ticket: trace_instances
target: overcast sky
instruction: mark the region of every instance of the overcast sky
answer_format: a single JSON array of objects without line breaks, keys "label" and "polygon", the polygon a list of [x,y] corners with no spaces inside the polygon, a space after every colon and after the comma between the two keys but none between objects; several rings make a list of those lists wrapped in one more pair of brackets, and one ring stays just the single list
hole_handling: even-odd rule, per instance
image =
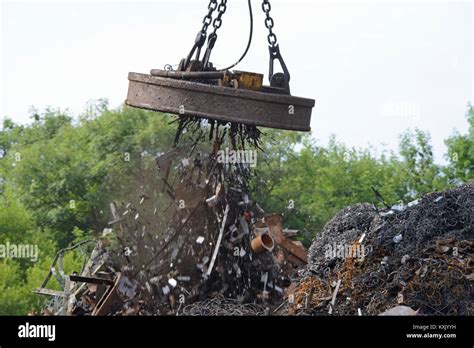
[{"label": "overcast sky", "polygon": [[[418,127],[431,133],[437,160],[441,162],[445,148],[443,142],[455,128],[464,133],[468,127],[465,116],[468,102],[473,100],[473,2],[423,1],[367,1],[363,2],[272,0],[272,14],[282,53],[292,76],[291,87],[293,95],[317,99],[312,122],[313,136],[325,143],[332,133],[349,146],[363,147],[371,144],[378,148],[397,149],[398,137],[405,129]],[[77,116],[90,99],[108,98],[112,107],[119,106],[126,97],[128,71],[147,72],[152,68],[162,68],[166,64],[175,64],[188,53],[206,10],[208,0],[91,1],[65,0],[58,1],[26,0],[1,0],[1,53],[0,118],[7,116],[18,122],[29,122],[29,110],[32,105],[40,110],[47,106],[67,108]],[[245,48],[248,34],[248,16],[246,0],[230,0],[212,59],[216,66],[222,68],[234,62]],[[260,1],[253,0],[255,28],[253,45],[246,59],[237,69],[268,73],[268,51]]]}]

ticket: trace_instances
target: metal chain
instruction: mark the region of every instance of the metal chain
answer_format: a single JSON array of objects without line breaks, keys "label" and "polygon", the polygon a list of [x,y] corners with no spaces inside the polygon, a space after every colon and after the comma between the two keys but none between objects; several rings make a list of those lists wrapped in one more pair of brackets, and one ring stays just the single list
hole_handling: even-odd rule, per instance
[{"label": "metal chain", "polygon": [[208,6],[208,12],[206,16],[204,17],[203,22],[203,26],[201,30],[201,34],[206,34],[209,26],[212,22],[212,17],[213,13],[218,7],[218,5],[217,0],[210,0],[210,2]]},{"label": "metal chain", "polygon": [[[276,34],[273,31],[274,25],[274,21],[270,14],[271,10],[271,5],[269,0],[263,0],[262,5],[262,9],[266,15],[265,21],[265,25],[269,32],[267,39],[268,40],[270,56],[269,77],[271,87],[276,87],[284,89],[289,95],[290,93],[289,83],[290,79],[290,74],[285,63],[281,54]],[[274,60],[278,60],[282,68],[283,73],[274,73]]]},{"label": "metal chain", "polygon": [[271,9],[271,5],[269,1],[270,0],[263,0],[262,7],[263,10],[266,15],[265,24],[266,28],[270,31],[267,38],[268,42],[271,47],[276,47],[277,45],[277,36],[273,33],[274,22],[273,18],[270,15]]},{"label": "metal chain", "polygon": [[214,30],[212,34],[210,35],[216,35],[217,30],[221,27],[222,23],[222,17],[226,11],[227,7],[227,0],[221,0],[221,2],[218,7],[218,16],[214,19],[213,24]]},{"label": "metal chain", "polygon": [[202,22],[203,24],[202,28],[198,33],[194,43],[193,47],[187,57],[183,59],[179,66],[179,70],[183,71],[188,68],[191,62],[192,57],[195,53],[196,58],[194,59],[199,60],[201,53],[201,49],[205,42],[207,37],[207,31],[209,26],[212,22],[212,18],[214,11],[218,8],[218,4],[217,0],[210,0],[208,7],[208,12],[204,18]]},{"label": "metal chain", "polygon": [[204,69],[205,69],[209,68],[210,64],[209,59],[210,61],[210,56],[213,49],[217,40],[217,31],[222,25],[222,17],[226,11],[227,7],[227,0],[221,0],[219,5],[218,8],[218,14],[216,18],[214,19],[213,24],[214,29],[212,33],[209,35],[208,39],[208,43],[206,51],[204,55],[203,62]]}]

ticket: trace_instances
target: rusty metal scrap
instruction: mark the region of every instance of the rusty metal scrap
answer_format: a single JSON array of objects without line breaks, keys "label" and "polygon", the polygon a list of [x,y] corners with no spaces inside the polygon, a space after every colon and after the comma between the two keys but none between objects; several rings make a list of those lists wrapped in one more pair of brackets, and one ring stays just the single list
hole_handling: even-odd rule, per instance
[{"label": "rusty metal scrap", "polygon": [[[247,186],[248,179],[251,175],[249,168],[241,165],[226,165],[217,161],[216,150],[223,146],[225,133],[215,129],[216,140],[210,154],[206,156],[197,151],[191,155],[181,146],[157,158],[158,174],[151,172],[137,179],[139,189],[129,202],[115,202],[111,204],[112,220],[93,253],[84,272],[66,277],[71,284],[69,293],[64,297],[76,299],[60,313],[72,315],[181,315],[212,311],[209,306],[218,302],[234,303],[232,311],[227,304],[227,312],[257,315],[263,308],[279,306],[291,281],[307,254],[302,246],[289,240],[284,234],[281,220],[268,215],[249,197]],[[264,253],[258,253],[252,250],[252,240],[261,236],[259,227],[263,226],[266,219],[272,223],[266,227],[274,232],[264,234],[272,240],[277,237],[280,244],[276,243]],[[241,144],[246,140],[229,137],[227,145]],[[44,312],[52,312],[48,303]]]},{"label": "rusty metal scrap", "polygon": [[[472,296],[472,280],[474,256],[474,219],[472,213],[474,205],[474,184],[470,183],[455,189],[428,194],[410,205],[378,210],[369,204],[361,204],[344,209],[329,222],[320,235],[316,237],[310,249],[309,263],[294,291],[294,301],[283,309],[279,314],[310,315],[326,315],[329,308],[335,315],[373,315],[399,313],[398,308],[408,308],[404,313],[414,313],[422,315],[473,315]],[[347,245],[351,255],[327,255],[327,247],[338,244]],[[333,307],[327,302],[331,293],[337,296]],[[365,247],[366,255],[354,256],[361,246]],[[308,306],[303,305],[312,288]],[[335,290],[339,279],[341,283],[339,289]]]},{"label": "rusty metal scrap", "polygon": [[283,227],[282,223],[282,219],[281,215],[267,215],[262,223],[267,225],[270,234],[278,244],[284,248],[298,259],[301,265],[307,264],[308,260],[308,256],[306,250],[301,243],[292,240],[286,237]]},{"label": "rusty metal scrap", "polygon": [[[142,193],[134,203],[112,204],[115,230],[124,249],[120,254],[121,264],[114,263],[103,239],[97,244],[82,274],[65,277],[56,272],[64,282],[62,291],[53,291],[42,287],[36,291],[49,297],[43,315],[333,315],[398,315],[402,313],[447,315],[474,314],[471,298],[474,263],[473,219],[471,215],[474,193],[472,184],[442,193],[443,200],[436,193],[425,196],[418,203],[390,215],[366,204],[346,208],[327,224],[322,234],[316,238],[308,254],[301,246],[285,237],[280,215],[264,214],[246,195],[244,190],[228,190],[230,182],[209,180],[210,186],[200,203],[191,209],[180,207],[174,195],[161,196],[159,187],[145,200]],[[252,251],[251,240],[266,234],[275,243],[262,254]],[[175,205],[164,214],[157,212],[152,194],[165,197]],[[329,244],[345,243],[350,254],[328,256],[323,249]],[[430,236],[423,231],[424,244],[416,243],[419,238],[418,229],[437,228]],[[457,214],[456,226],[440,209]],[[214,204],[208,205],[204,198],[211,194],[216,196]],[[400,229],[404,231],[402,240],[394,241],[392,236],[401,234]],[[367,246],[367,253],[361,257],[356,253]],[[306,258],[309,262],[304,270],[300,268]],[[237,202],[248,202],[243,208]],[[444,208],[436,206],[443,201]],[[183,172],[185,178],[190,172]]]}]

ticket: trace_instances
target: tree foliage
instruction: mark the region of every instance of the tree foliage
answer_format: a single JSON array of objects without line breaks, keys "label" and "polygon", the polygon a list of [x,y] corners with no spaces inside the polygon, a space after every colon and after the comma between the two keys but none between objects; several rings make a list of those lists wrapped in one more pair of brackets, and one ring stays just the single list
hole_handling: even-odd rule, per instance
[{"label": "tree foliage", "polygon": [[449,164],[445,169],[445,173],[452,182],[466,182],[474,179],[474,107],[470,105],[467,117],[469,124],[469,130],[467,134],[460,134],[457,132],[445,141],[448,148],[447,157]]}]

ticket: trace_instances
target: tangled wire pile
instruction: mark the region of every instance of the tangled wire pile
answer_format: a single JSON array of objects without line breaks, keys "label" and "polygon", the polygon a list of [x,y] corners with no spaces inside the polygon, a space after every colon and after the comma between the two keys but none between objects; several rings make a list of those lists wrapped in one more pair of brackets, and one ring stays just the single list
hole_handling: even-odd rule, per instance
[{"label": "tangled wire pile", "polygon": [[235,300],[227,299],[222,296],[217,296],[217,297],[208,299],[188,305],[183,308],[181,315],[188,316],[263,316],[267,314],[267,308],[261,305],[246,303],[248,304],[242,304]]},{"label": "tangled wire pile", "polygon": [[395,206],[389,210],[381,211],[368,204],[360,204],[344,209],[327,224],[321,234],[316,237],[310,249],[310,263],[302,273],[302,278],[294,293],[294,300],[287,308],[288,314],[305,315],[378,315],[392,308],[403,305],[411,308],[421,315],[474,315],[474,307],[472,283],[474,279],[474,182],[458,188],[439,193],[431,193],[407,206]]}]

